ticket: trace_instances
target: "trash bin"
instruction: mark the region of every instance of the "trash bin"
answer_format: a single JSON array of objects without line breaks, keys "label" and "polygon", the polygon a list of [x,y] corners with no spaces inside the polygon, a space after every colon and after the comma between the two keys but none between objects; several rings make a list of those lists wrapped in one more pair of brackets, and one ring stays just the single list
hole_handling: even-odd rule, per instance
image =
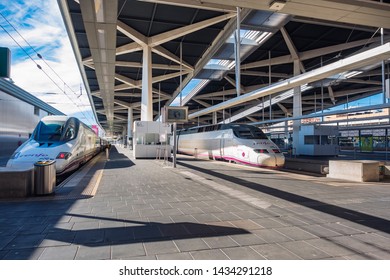
[{"label": "trash bin", "polygon": [[46,161],[39,161],[35,163],[34,164],[34,183],[35,195],[45,195],[53,193],[56,182],[56,174],[55,161],[53,160],[50,160]]}]

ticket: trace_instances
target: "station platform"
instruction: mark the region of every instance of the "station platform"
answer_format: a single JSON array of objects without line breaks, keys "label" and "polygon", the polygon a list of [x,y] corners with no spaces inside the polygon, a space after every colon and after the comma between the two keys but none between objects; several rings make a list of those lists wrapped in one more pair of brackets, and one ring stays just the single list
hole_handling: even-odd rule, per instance
[{"label": "station platform", "polygon": [[251,259],[289,260],[340,259],[390,259],[390,184],[385,182],[357,183],[301,174],[294,174],[279,170],[254,168],[217,161],[196,160],[190,157],[178,156],[177,168],[173,168],[171,163],[160,160],[134,160],[130,150],[117,146],[112,146],[108,162],[104,153],[96,157],[80,170],[58,186],[54,195],[0,201],[0,259],[79,260],[114,259],[165,260],[238,260]]}]

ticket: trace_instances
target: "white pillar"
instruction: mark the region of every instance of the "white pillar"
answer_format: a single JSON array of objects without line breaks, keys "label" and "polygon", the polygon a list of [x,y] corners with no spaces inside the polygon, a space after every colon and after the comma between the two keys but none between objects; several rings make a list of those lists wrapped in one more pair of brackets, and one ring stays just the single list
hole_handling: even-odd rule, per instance
[{"label": "white pillar", "polygon": [[[298,86],[294,88],[293,101],[293,117],[298,117],[302,116],[302,107],[301,90],[300,86]],[[300,147],[299,138],[300,128],[301,124],[301,120],[293,120],[293,147],[295,150],[295,155],[299,155],[299,145]],[[300,71],[299,60],[294,60],[294,76],[300,75]]]},{"label": "white pillar", "polygon": [[141,117],[141,121],[153,121],[153,111],[152,88],[152,52],[151,47],[147,46],[143,48],[143,53],[142,84]]}]

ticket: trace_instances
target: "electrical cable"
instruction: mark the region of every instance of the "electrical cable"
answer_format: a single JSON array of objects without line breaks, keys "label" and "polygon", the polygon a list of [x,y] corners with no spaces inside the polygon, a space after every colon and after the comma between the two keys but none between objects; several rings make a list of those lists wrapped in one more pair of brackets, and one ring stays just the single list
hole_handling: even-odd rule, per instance
[{"label": "electrical cable", "polygon": [[15,31],[24,41],[36,54],[53,72],[64,84],[65,85],[76,95],[79,95],[71,88],[67,84],[58,74],[46,61],[41,54],[37,52],[35,48],[32,46],[31,45],[13,25],[0,11],[0,14],[6,21]]},{"label": "electrical cable", "polygon": [[[34,62],[38,69],[42,70],[43,73],[59,88],[61,92],[63,92],[68,99],[79,109],[81,114],[83,115],[86,120],[92,120],[92,123],[96,122],[92,115],[89,112],[89,117],[86,116],[83,110],[80,109],[80,105],[77,104],[74,100],[69,97],[65,90],[62,89],[49,75],[33,58],[18,42],[6,29],[3,25],[0,25],[0,26],[8,35],[29,58]],[[26,43],[37,55],[50,69],[64,84],[67,87],[79,98],[82,95],[77,95],[70,87],[46,61],[47,60],[43,59],[42,55],[37,52],[34,47],[32,47],[29,43],[18,31],[0,11],[0,14],[6,21],[16,32]]]}]

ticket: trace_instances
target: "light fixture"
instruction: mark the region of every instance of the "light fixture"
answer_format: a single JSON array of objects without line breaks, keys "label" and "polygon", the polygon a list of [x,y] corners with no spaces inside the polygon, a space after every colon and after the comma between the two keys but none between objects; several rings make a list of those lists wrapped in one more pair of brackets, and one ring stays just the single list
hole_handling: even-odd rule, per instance
[{"label": "light fixture", "polygon": [[351,72],[347,72],[343,73],[346,80],[347,79],[348,79],[363,73],[362,71],[349,71]]},{"label": "light fixture", "polygon": [[276,0],[271,2],[269,8],[271,9],[269,10],[274,10],[279,11],[284,8],[285,4],[286,6],[286,1],[280,0]]}]

